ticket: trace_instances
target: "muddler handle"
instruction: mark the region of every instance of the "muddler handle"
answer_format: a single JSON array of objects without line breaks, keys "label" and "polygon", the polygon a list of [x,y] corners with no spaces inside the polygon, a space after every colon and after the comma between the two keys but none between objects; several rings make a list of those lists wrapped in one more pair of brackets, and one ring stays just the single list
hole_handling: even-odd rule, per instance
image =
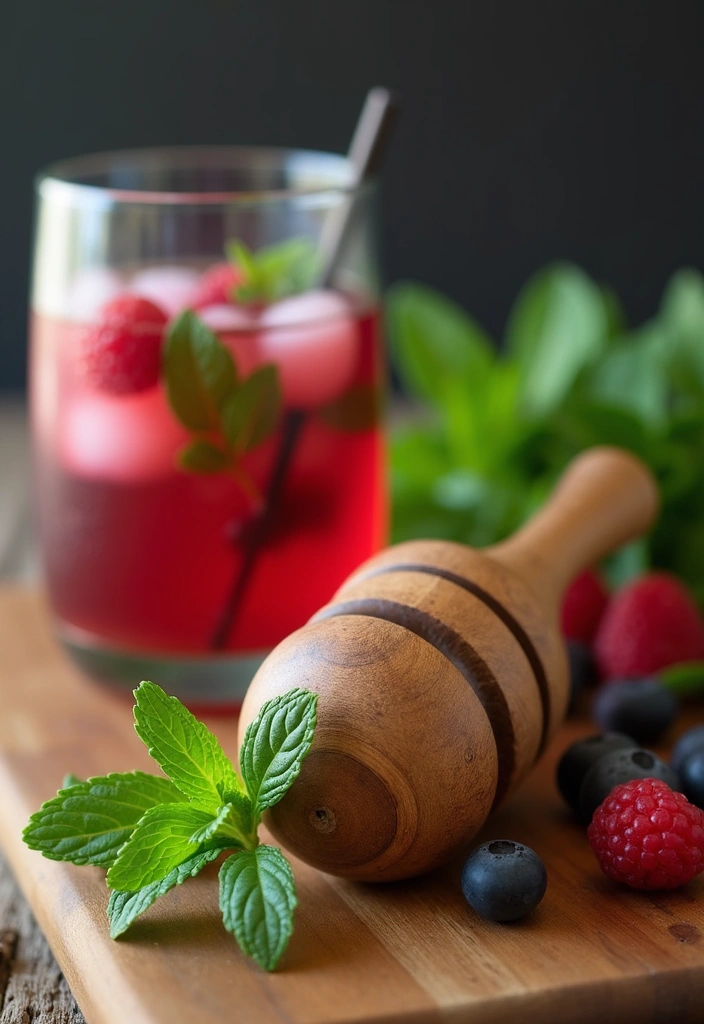
[{"label": "muddler handle", "polygon": [[657,485],[649,468],[633,454],[618,448],[605,446],[587,450],[570,464],[549,501],[537,515],[509,539],[487,550],[492,558],[507,565],[527,582],[552,611],[556,613],[566,588],[577,574],[626,542],[648,531],[656,519],[660,503]]}]

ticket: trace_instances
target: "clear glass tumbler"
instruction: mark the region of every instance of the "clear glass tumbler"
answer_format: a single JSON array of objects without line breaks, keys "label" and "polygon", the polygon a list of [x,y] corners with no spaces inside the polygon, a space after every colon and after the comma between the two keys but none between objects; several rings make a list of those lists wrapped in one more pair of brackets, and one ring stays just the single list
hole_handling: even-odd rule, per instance
[{"label": "clear glass tumbler", "polygon": [[374,183],[354,188],[352,169],[345,157],[314,152],[231,147],[144,150],[84,157],[51,167],[38,181],[30,366],[37,509],[47,588],[59,638],[77,662],[97,679],[131,687],[149,677],[194,706],[237,705],[263,655],[327,601],[345,576],[385,541],[387,512],[380,402],[383,381],[373,227]]}]

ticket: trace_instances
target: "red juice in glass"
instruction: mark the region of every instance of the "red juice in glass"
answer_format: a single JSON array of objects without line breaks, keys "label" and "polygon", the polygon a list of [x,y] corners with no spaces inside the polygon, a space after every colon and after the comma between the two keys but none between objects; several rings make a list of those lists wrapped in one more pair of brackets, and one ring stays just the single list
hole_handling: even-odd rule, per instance
[{"label": "red juice in glass", "polygon": [[[31,384],[37,510],[48,593],[59,637],[77,661],[97,678],[131,687],[149,676],[194,706],[236,705],[264,654],[323,605],[347,575],[384,543],[386,528],[384,447],[379,418],[382,375],[378,312],[359,250],[364,248],[363,209],[356,218],[358,238],[333,287],[323,288],[297,264],[286,278],[285,246],[304,237],[309,255],[336,199],[351,201],[343,186],[346,160],[313,153],[286,168],[284,154],[268,151],[268,172],[319,174],[325,180],[317,192],[289,187],[261,211],[252,195],[221,196],[244,173],[242,151],[214,151],[227,168],[216,175],[212,150],[125,155],[132,185],[153,183],[168,197],[175,164],[190,199],[156,202],[151,191],[116,189],[110,171],[112,157],[92,158],[91,166],[60,168],[41,183],[32,327]],[[248,277],[236,262],[222,263],[222,249],[237,232],[268,241],[243,251],[262,266]],[[73,260],[59,273],[62,231],[65,251],[73,255],[84,237],[103,239],[102,259]],[[157,263],[152,246],[140,264],[146,222],[169,249]],[[208,260],[195,242],[203,234],[216,249]],[[203,200],[203,182],[215,182],[217,201]]]}]

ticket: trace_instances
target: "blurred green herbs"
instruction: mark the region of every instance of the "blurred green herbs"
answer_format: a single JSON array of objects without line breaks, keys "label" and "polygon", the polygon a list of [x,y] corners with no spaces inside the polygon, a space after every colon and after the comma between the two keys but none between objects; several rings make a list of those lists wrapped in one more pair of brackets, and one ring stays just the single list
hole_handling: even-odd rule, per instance
[{"label": "blurred green herbs", "polygon": [[543,500],[568,460],[583,448],[597,444],[617,444],[636,452],[651,466],[661,485],[664,505],[660,520],[649,540],[622,549],[606,567],[615,585],[650,565],[667,568],[686,580],[704,604],[704,279],[696,270],[682,269],[669,281],[656,316],[637,328],[628,327],[617,296],[573,265],[560,262],[541,271],[524,286],[511,310],[501,353],[475,321],[454,303],[433,290],[411,282],[394,285],[387,297],[387,323],[396,370],[409,395],[422,401],[426,412],[398,425],[392,438],[393,540],[424,536],[443,537],[481,546],[511,533]]}]

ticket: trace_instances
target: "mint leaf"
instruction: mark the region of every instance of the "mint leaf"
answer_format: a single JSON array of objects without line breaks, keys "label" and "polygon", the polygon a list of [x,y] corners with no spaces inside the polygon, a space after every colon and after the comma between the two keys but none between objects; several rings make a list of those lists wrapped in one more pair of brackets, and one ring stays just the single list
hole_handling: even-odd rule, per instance
[{"label": "mint leaf", "polygon": [[139,772],[117,773],[73,783],[62,790],[32,815],[23,833],[24,842],[32,849],[39,851],[49,859],[69,861],[79,865],[89,864],[109,867],[146,811],[156,806],[184,801],[184,796],[168,779]]},{"label": "mint leaf", "polygon": [[606,311],[600,290],[582,270],[568,263],[560,263],[542,270],[530,280],[520,293],[510,313],[506,338],[508,352],[517,362],[521,371],[521,404],[527,415],[537,417],[549,414],[565,399],[581,371],[593,365],[604,351],[607,328]]},{"label": "mint leaf", "polygon": [[675,273],[669,281],[661,302],[661,310],[660,319],[669,336],[671,355],[684,364],[684,370],[697,378],[700,386],[704,386],[704,279],[698,271],[692,268],[683,268]]},{"label": "mint leaf", "polygon": [[471,397],[480,390],[495,358],[489,337],[462,309],[448,298],[429,288],[410,282],[402,282],[390,289],[386,299],[387,325],[396,367],[403,383],[410,392],[443,408],[448,385],[463,388],[467,404],[471,404]]},{"label": "mint leaf", "polygon": [[72,773],[67,773],[64,777],[62,783],[61,789],[66,789],[74,786],[83,784],[84,780],[78,777]]},{"label": "mint leaf", "polygon": [[228,803],[219,808],[216,816],[197,829],[190,837],[190,842],[199,845],[208,842],[214,838],[228,840],[228,846],[250,846],[254,838],[249,834],[252,830],[251,805],[247,799],[247,811],[243,814],[241,809]]},{"label": "mint leaf", "polygon": [[178,457],[179,466],[191,472],[207,474],[221,472],[230,466],[231,461],[227,454],[210,442],[203,440],[194,440],[179,452]]},{"label": "mint leaf", "polygon": [[202,807],[206,807],[214,814],[223,803],[228,802],[228,793],[243,793],[242,783],[215,736],[185,708],[177,698],[169,696],[152,682],[144,681],[135,692],[136,704],[134,709],[135,731],[147,746],[150,754],[183,794]]},{"label": "mint leaf", "polygon": [[226,253],[230,261],[238,266],[244,276],[243,282],[235,288],[235,296],[238,302],[267,303],[308,290],[315,284],[320,273],[320,257],[314,245],[307,238],[293,238],[277,244],[263,248],[253,254],[242,241],[234,240],[227,243]]},{"label": "mint leaf", "polygon": [[646,424],[656,428],[662,427],[668,416],[669,399],[667,373],[668,337],[656,322],[642,326],[626,340],[616,344],[600,360],[590,374],[587,385],[589,394],[603,403],[608,403],[632,413]]},{"label": "mint leaf", "polygon": [[679,696],[691,697],[704,695],[704,660],[678,663],[658,671],[657,675],[663,686]]},{"label": "mint leaf", "polygon": [[212,849],[198,852],[173,869],[162,879],[134,891],[113,891],[110,896],[107,910],[110,927],[110,937],[115,939],[125,932],[136,918],[149,908],[157,898],[176,886],[182,884],[187,878],[196,876],[206,864],[216,859],[220,854],[220,849]]},{"label": "mint leaf", "polygon": [[164,369],[168,399],[173,412],[183,425],[195,431],[219,430],[220,410],[237,384],[236,369],[230,352],[192,311],[186,309],[170,327],[164,353]]},{"label": "mint leaf", "polygon": [[111,889],[134,891],[160,880],[197,851],[198,844],[191,841],[192,835],[209,824],[213,816],[191,804],[179,803],[150,808],[142,817],[107,873],[107,882]]},{"label": "mint leaf", "polygon": [[222,419],[223,431],[231,446],[239,453],[249,452],[269,436],[276,428],[282,405],[282,396],[278,369],[274,364],[263,366],[250,375],[230,397],[223,408]]},{"label": "mint leaf", "polygon": [[264,970],[270,971],[275,968],[287,945],[293,929],[293,915],[297,902],[294,879],[289,864],[279,849],[261,844],[255,850],[235,853],[225,861],[220,870],[220,904],[226,929],[234,934],[243,952],[253,957]]},{"label": "mint leaf", "polygon": [[301,765],[311,746],[316,720],[317,694],[295,687],[283,695],[266,702],[262,707],[257,717],[247,728],[240,753],[240,764],[242,776],[256,813],[260,813],[280,800],[299,773]]}]

